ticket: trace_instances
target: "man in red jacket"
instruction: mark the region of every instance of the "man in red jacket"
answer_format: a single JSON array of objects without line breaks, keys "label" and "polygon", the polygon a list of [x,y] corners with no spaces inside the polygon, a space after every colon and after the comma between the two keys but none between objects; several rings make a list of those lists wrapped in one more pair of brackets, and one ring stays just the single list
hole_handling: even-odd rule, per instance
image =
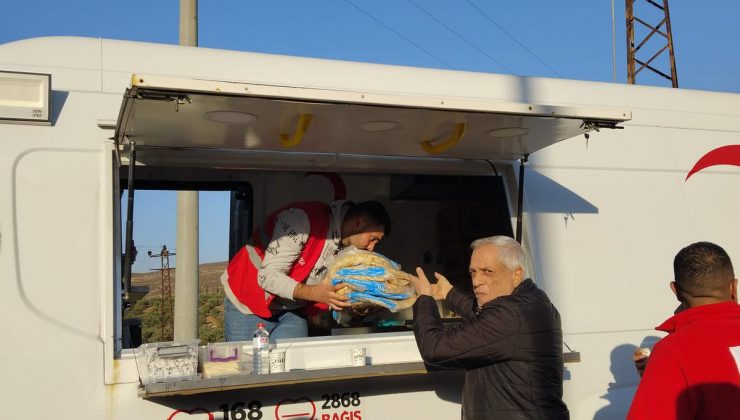
[{"label": "man in red jacket", "polygon": [[671,289],[685,308],[656,328],[669,334],[655,345],[629,412],[628,419],[740,419],[740,307],[737,303],[737,283],[730,258],[720,246],[706,242],[699,242],[686,247],[677,254],[674,260],[675,281],[670,284]]},{"label": "man in red jacket", "polygon": [[318,202],[293,203],[273,212],[254,232],[249,242],[233,257],[221,279],[226,297],[224,304],[224,327],[227,341],[250,340],[258,322],[264,323],[273,338],[305,337],[308,332],[304,311],[311,313],[329,308],[340,310],[350,306],[346,296],[335,293],[342,285],[332,286],[321,281],[325,275],[327,261],[343,247],[349,246],[372,251],[377,243],[390,233],[390,218],[385,208],[377,201],[360,202],[335,201],[328,205]]}]

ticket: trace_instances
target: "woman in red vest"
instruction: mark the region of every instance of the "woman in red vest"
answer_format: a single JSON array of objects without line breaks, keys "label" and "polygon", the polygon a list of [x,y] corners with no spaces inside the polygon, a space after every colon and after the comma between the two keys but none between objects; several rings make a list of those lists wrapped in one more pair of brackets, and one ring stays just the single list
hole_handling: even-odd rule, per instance
[{"label": "woman in red vest", "polygon": [[321,282],[326,272],[325,262],[343,247],[351,246],[372,251],[378,242],[390,233],[390,219],[385,208],[375,200],[356,204],[348,201],[335,201],[329,205],[318,202],[304,202],[288,205],[271,214],[264,223],[256,228],[249,242],[232,259],[221,279],[226,294],[224,316],[225,337],[227,341],[250,340],[258,322],[264,322],[273,339],[283,338],[306,337],[308,332],[305,314],[328,309],[341,310],[350,306],[346,297],[335,293],[341,285],[333,286]]}]

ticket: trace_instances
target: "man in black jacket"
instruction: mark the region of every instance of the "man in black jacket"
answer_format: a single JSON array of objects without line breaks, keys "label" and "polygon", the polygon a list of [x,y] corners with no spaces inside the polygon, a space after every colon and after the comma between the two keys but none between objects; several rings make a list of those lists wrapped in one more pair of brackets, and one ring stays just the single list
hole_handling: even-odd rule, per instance
[{"label": "man in black jacket", "polygon": [[[466,420],[481,419],[569,419],[569,412],[562,398],[563,357],[562,352],[562,333],[559,313],[543,291],[526,277],[524,252],[520,245],[511,238],[502,235],[476,240],[472,244],[473,251],[469,267],[475,299],[452,287],[445,277],[435,272],[437,283],[432,286],[421,269],[417,268],[419,279],[413,282],[419,296],[414,306],[415,336],[422,357],[428,365],[466,369],[462,403],[462,418]],[[435,299],[445,299],[446,305],[464,319],[459,325],[445,329],[438,313]]]}]

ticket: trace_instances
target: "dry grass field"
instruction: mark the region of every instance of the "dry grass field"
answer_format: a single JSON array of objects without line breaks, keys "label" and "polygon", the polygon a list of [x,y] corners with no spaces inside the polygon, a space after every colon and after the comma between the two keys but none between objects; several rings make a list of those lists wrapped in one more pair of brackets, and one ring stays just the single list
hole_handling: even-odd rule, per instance
[{"label": "dry grass field", "polygon": [[[220,277],[226,268],[227,262],[217,262],[215,263],[209,263],[200,265],[199,275],[200,289],[200,294],[207,294],[222,293],[222,288],[220,281]],[[146,273],[132,273],[132,286],[149,286],[149,293],[143,298],[147,299],[161,296],[161,275],[159,270]],[[170,273],[173,295],[176,285],[176,269],[172,267]]]}]

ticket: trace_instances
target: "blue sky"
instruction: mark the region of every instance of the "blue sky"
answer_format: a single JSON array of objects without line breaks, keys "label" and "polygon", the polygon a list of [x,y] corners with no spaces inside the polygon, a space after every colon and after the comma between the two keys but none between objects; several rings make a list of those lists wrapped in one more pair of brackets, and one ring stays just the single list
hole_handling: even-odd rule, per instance
[{"label": "blue sky", "polygon": [[[528,1],[474,0],[331,0],[297,1],[201,0],[199,6],[199,46],[204,47],[391,64],[611,82],[613,78],[611,0]],[[0,16],[0,43],[40,36],[71,35],[178,44],[179,0],[141,0],[119,1],[91,0],[3,0]],[[740,93],[740,26],[735,22],[740,13],[740,2],[735,0],[689,1],[670,0],[671,16],[680,88]],[[147,250],[158,251],[163,243],[175,249],[175,193],[139,192],[137,196],[135,235],[142,256],[135,267],[136,272],[158,266],[159,260],[144,258]],[[227,258],[228,199],[225,194],[201,193],[201,262],[221,261]],[[626,81],[626,38],[623,0],[615,0],[617,83]],[[662,18],[643,0],[636,3],[636,15],[656,24]],[[637,83],[666,86],[667,82],[644,71]],[[174,215],[170,218],[154,217],[162,213]],[[645,52],[654,51],[655,46],[648,44]]]}]

